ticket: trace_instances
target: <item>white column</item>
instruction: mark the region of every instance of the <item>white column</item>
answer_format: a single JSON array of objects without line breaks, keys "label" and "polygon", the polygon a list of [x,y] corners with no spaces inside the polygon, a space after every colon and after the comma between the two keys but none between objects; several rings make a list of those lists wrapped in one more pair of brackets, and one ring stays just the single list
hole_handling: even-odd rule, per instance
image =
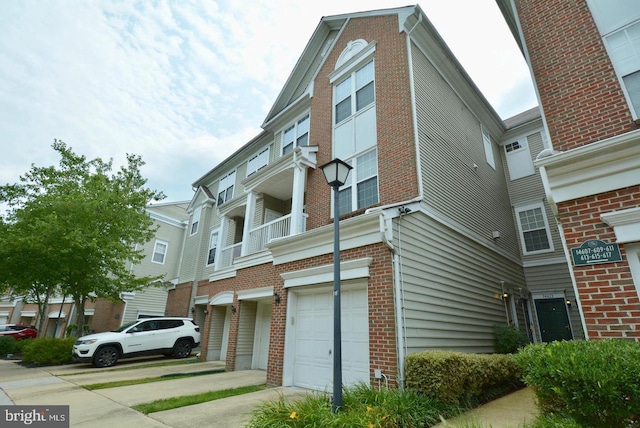
[{"label": "white column", "polygon": [[219,270],[221,267],[222,257],[222,250],[224,250],[227,240],[229,225],[229,218],[226,216],[222,216],[220,222],[220,226],[218,240],[217,252],[215,262],[215,270]]},{"label": "white column", "polygon": [[304,232],[303,227],[303,223],[304,196],[306,185],[307,169],[297,164],[294,167],[294,174],[292,194],[292,207],[291,212],[290,235],[295,235]]},{"label": "white column", "polygon": [[250,232],[253,228],[255,216],[256,202],[257,196],[255,192],[249,192],[247,196],[247,202],[245,210],[245,217],[243,231],[243,236],[241,250],[241,256],[246,255],[249,251],[250,235],[249,237]]}]

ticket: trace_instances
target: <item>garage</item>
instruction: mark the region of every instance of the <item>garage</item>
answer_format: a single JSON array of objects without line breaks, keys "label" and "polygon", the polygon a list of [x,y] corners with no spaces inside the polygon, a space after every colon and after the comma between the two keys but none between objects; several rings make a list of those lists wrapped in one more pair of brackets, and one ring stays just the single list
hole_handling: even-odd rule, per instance
[{"label": "garage", "polygon": [[[287,325],[288,330],[289,352],[292,360],[290,380],[292,385],[315,390],[332,391],[333,369],[333,294],[331,289],[324,287],[322,291],[313,290],[298,290],[293,293]],[[343,289],[341,296],[341,307],[343,384],[347,386],[360,382],[369,383],[369,340],[367,292],[366,288]]]}]

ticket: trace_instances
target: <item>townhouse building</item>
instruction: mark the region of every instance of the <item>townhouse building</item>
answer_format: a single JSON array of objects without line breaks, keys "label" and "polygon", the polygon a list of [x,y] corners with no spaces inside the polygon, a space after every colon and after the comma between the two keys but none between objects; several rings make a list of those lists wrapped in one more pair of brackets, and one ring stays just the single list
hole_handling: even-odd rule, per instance
[{"label": "townhouse building", "polygon": [[[84,310],[84,323],[86,331],[109,331],[139,318],[165,315],[168,291],[177,283],[185,235],[189,216],[186,210],[189,202],[169,202],[147,205],[146,210],[157,228],[155,239],[140,247],[146,256],[140,264],[129,264],[128,268],[138,276],[162,276],[162,279],[141,290],[121,293],[120,300],[115,302],[100,298],[93,301],[88,301]],[[70,298],[63,296],[52,296],[48,301],[43,331],[39,334],[44,337],[64,337],[68,327],[75,324],[77,316],[76,304]],[[35,303],[24,302],[23,297],[6,295],[0,298],[0,324],[7,323],[38,325],[38,309]]]},{"label": "townhouse building", "polygon": [[614,338],[639,341],[640,333],[640,38],[640,9],[636,1],[574,0],[548,0],[542,1],[496,0],[529,66],[536,88],[547,138],[535,164],[541,173],[547,198],[560,226],[578,306],[589,339]]},{"label": "townhouse building", "polygon": [[[333,221],[340,221],[343,383],[374,382],[402,383],[406,354],[427,349],[450,349],[469,352],[493,352],[493,325],[509,323],[528,330],[533,341],[584,337],[580,316],[566,304],[576,300],[557,229],[533,160],[544,144],[544,126],[537,109],[503,122],[460,65],[419,6],[397,8],[323,17],[262,124],[262,132],[194,182],[195,194],[187,209],[190,215],[177,284],[168,292],[167,315],[192,315],[202,327],[202,357],[206,360],[224,360],[228,370],[265,369],[269,385],[290,385],[323,390],[332,390],[333,314]],[[353,166],[347,182],[339,190],[339,218],[333,218],[332,194],[319,167],[337,157]],[[545,324],[546,318],[557,312],[565,316]]]}]

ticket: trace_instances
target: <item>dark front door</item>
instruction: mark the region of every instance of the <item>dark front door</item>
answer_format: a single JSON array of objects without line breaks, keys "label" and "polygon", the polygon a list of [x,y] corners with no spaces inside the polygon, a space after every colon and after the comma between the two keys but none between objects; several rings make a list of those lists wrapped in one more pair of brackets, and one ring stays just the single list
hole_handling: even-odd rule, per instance
[{"label": "dark front door", "polygon": [[535,300],[535,304],[538,317],[538,321],[541,333],[542,342],[549,342],[559,340],[569,340],[573,339],[566,306],[564,299],[558,298],[553,299],[541,299]]}]

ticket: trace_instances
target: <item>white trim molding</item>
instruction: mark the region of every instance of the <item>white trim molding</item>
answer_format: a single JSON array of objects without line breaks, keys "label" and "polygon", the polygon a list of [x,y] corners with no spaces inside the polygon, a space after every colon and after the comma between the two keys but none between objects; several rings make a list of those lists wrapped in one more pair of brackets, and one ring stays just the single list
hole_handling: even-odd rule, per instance
[{"label": "white trim molding", "polygon": [[228,305],[233,303],[234,292],[230,291],[225,291],[217,294],[210,300],[209,304],[212,305]]},{"label": "white trim molding", "polygon": [[539,167],[549,202],[557,214],[557,203],[640,184],[640,129],[595,142],[564,152],[552,155],[535,161],[535,165]]},{"label": "white trim molding", "polygon": [[251,300],[262,299],[273,296],[273,287],[263,287],[246,290],[241,290],[237,291],[238,300]]},{"label": "white trim molding", "polygon": [[616,242],[621,243],[640,242],[640,207],[639,207],[601,214],[601,219],[606,223],[613,228],[616,235]]},{"label": "white trim molding", "polygon": [[[312,268],[283,273],[279,275],[284,279],[284,288],[292,287],[312,285],[324,283],[330,283],[334,277],[334,270],[333,264],[329,264]],[[369,267],[372,263],[372,259],[367,257],[359,259],[341,262],[340,269],[341,281],[345,281],[355,279],[369,277]]]}]

